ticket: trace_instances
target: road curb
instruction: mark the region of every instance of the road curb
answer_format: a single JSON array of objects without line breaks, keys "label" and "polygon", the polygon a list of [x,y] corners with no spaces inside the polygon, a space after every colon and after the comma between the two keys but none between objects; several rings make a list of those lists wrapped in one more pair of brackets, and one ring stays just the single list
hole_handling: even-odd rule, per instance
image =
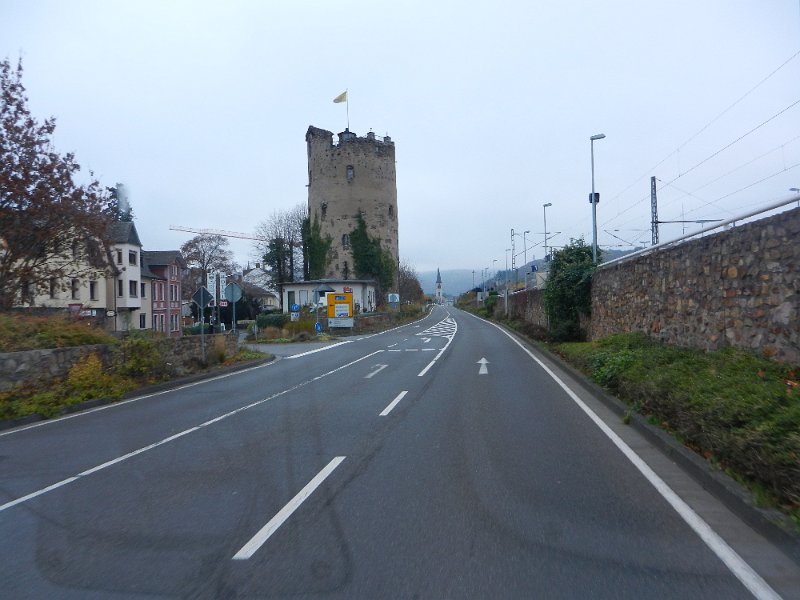
[{"label": "road curb", "polygon": [[687,472],[696,481],[751,527],[779,548],[794,561],[800,564],[800,533],[795,532],[791,520],[778,510],[756,506],[751,493],[743,486],[723,472],[712,468],[705,459],[683,445],[663,430],[651,424],[641,415],[621,400],[611,395],[561,358],[522,334],[499,323],[492,321],[567,374],[588,393],[594,396],[621,418],[630,414],[630,424],[660,450]]},{"label": "road curb", "polygon": [[128,399],[170,390],[181,386],[216,377],[233,373],[272,362],[277,359],[270,355],[263,358],[255,360],[218,368],[138,388],[116,399],[108,398],[102,398],[89,400],[63,408],[55,416],[47,418],[36,414],[9,420],[0,420],[0,430],[8,430],[38,422],[56,419],[61,416],[84,411],[101,406],[121,402]]}]

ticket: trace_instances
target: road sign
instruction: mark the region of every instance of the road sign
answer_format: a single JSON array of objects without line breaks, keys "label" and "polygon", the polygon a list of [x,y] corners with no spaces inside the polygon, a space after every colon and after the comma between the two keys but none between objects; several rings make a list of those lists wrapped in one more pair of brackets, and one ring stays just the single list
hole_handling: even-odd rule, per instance
[{"label": "road sign", "polygon": [[329,293],[326,298],[327,300],[327,316],[330,318],[349,318],[353,316],[353,295],[350,293],[337,293],[331,294]]},{"label": "road sign", "polygon": [[219,306],[224,308],[228,306],[228,300],[220,300],[219,302]]},{"label": "road sign", "polygon": [[[230,283],[225,287],[224,294],[225,299],[231,302],[238,302],[242,297],[242,291],[241,287],[234,283]],[[222,306],[222,304],[219,305]]]},{"label": "road sign", "polygon": [[320,323],[318,321],[315,325],[315,330],[318,334],[319,333],[322,331],[322,327]]},{"label": "road sign", "polygon": [[213,297],[206,287],[202,286],[193,294],[192,298],[193,302],[202,308],[206,308],[210,303],[213,299]]},{"label": "road sign", "polygon": [[292,312],[299,312],[300,308],[298,304],[294,303],[296,304],[292,304],[291,309]]}]

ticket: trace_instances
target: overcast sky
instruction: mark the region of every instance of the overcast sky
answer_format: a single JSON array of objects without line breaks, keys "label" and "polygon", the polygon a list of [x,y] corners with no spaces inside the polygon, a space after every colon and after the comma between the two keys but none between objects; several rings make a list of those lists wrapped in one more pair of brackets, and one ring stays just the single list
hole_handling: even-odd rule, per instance
[{"label": "overcast sky", "polygon": [[[528,260],[542,255],[543,203],[551,202],[546,222],[558,245],[582,236],[591,243],[590,135],[604,133],[608,137],[594,143],[600,245],[650,241],[650,175],[659,178],[659,215],[662,220],[726,218],[790,195],[789,188],[800,187],[800,104],[800,29],[799,0],[578,0],[501,2],[372,0],[168,2],[162,1],[0,0],[0,56],[22,61],[30,107],[38,118],[57,117],[56,149],[71,152],[106,185],[126,183],[145,250],[176,249],[193,234],[168,230],[171,225],[250,232],[273,212],[307,202],[307,160],[304,136],[309,124],[339,133],[346,125],[345,105],[331,101],[347,88],[351,131],[391,136],[396,144],[400,255],[419,270],[504,267],[511,230],[530,230]],[[239,263],[254,262],[249,241],[231,240]],[[662,225],[661,241],[680,234],[682,225]]]}]

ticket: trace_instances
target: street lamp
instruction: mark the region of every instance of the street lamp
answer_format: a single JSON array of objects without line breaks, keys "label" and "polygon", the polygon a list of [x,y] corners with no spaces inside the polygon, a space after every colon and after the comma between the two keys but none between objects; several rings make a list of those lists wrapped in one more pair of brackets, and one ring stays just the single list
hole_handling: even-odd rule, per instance
[{"label": "street lamp", "polygon": [[592,188],[592,193],[590,197],[590,202],[592,205],[593,233],[593,263],[597,264],[597,231],[596,206],[599,201],[599,198],[595,191],[594,159],[593,146],[594,141],[602,139],[606,137],[603,133],[590,136],[591,156],[591,166]]},{"label": "street lamp", "polygon": [[546,223],[546,208],[552,206],[552,202],[543,204],[544,220],[544,236],[545,234],[544,243],[544,253],[545,261],[547,261],[547,255],[548,257],[547,248],[547,237],[548,235]]}]

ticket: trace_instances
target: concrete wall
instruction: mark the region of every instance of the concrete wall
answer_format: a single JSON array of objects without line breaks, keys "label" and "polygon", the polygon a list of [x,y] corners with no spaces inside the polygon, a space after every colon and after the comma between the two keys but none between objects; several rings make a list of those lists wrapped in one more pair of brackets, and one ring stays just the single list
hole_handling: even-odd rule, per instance
[{"label": "concrete wall", "polygon": [[[19,385],[28,385],[41,388],[49,382],[65,379],[71,368],[85,356],[92,353],[97,354],[106,365],[110,365],[114,358],[116,347],[105,345],[91,345],[68,348],[50,349],[7,353],[0,353],[0,392],[7,391]],[[180,338],[162,338],[155,340],[157,347],[161,352],[165,362],[170,363],[173,371],[179,376],[194,371],[202,360],[202,352],[200,336],[184,336]],[[228,334],[205,335],[206,356],[211,357],[218,339],[224,344],[226,356],[231,356],[237,352],[237,341],[236,336]]]},{"label": "concrete wall", "polygon": [[671,344],[713,350],[727,345],[754,350],[782,361],[800,364],[800,208],[777,215],[598,270],[593,279],[590,336],[594,340],[619,332],[642,331],[657,336]]}]

